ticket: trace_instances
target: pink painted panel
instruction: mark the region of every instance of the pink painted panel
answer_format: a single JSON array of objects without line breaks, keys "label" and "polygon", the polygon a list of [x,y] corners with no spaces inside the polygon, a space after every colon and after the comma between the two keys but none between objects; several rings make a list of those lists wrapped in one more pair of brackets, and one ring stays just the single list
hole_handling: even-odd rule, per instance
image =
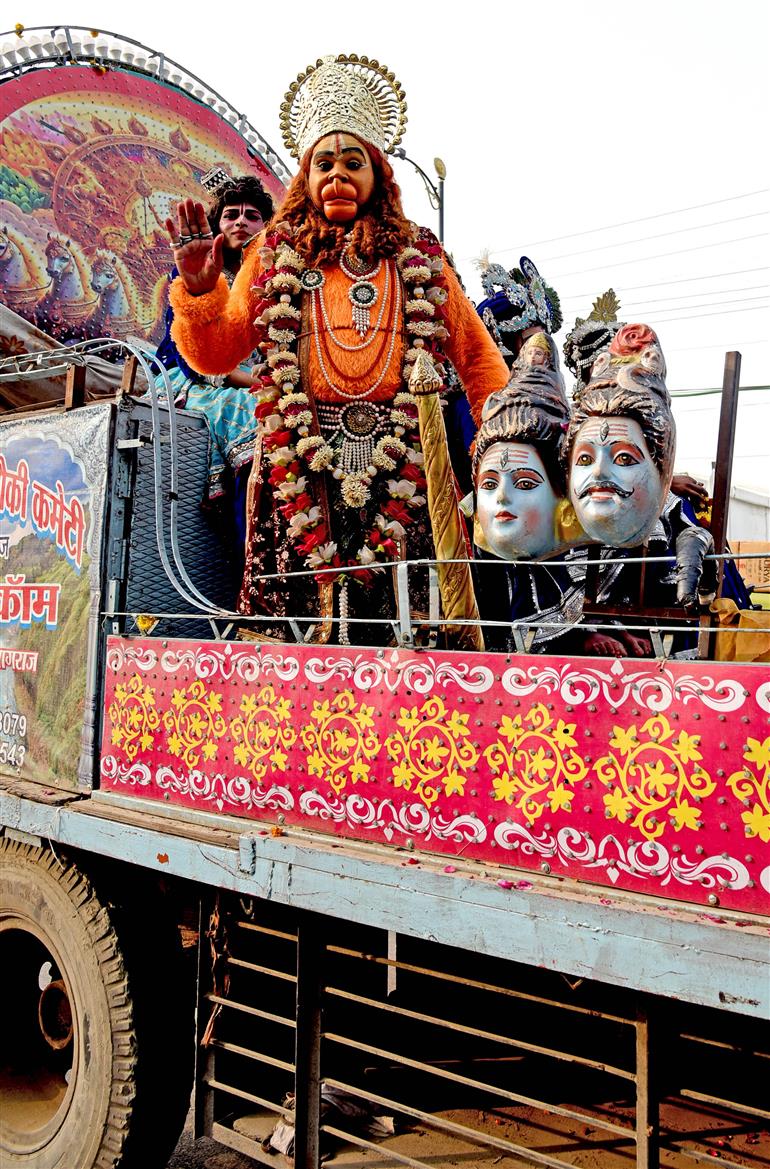
[{"label": "pink painted panel", "polygon": [[267,833],[295,827],[413,850],[513,867],[512,882],[533,871],[679,900],[763,913],[770,912],[770,677],[766,665],[678,663],[310,647],[109,638],[107,657],[101,784],[104,789],[259,821]]}]

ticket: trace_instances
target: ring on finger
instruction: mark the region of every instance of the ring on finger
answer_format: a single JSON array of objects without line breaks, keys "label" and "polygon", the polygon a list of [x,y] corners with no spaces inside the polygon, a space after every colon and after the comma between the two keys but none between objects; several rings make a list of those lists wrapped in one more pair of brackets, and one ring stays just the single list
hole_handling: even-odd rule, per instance
[{"label": "ring on finger", "polygon": [[178,239],[170,241],[170,246],[172,250],[182,246],[184,241],[181,237]]},{"label": "ring on finger", "polygon": [[192,241],[194,237],[190,235],[181,234],[179,238],[179,244],[183,245]]}]

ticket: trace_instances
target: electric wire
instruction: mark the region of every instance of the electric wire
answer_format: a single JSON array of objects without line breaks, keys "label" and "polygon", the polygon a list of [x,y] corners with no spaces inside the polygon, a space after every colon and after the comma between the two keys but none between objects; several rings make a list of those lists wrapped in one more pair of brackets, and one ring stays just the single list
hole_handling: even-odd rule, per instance
[{"label": "electric wire", "polygon": [[[726,313],[731,306],[747,304],[751,301],[757,301],[768,302],[769,293],[762,296],[732,301],[726,300],[718,300],[696,305],[670,305],[657,309],[651,308],[644,311],[646,316],[655,316],[661,320],[661,314],[670,313],[680,313],[690,309],[695,310],[691,319],[697,319],[697,310],[722,307]],[[755,305],[745,310],[748,312],[764,306]],[[691,318],[664,318],[668,319],[689,319]],[[706,316],[714,314],[704,313]]]},{"label": "electric wire", "polygon": [[700,230],[706,230],[715,226],[748,220],[754,218],[767,216],[770,212],[766,210],[732,218],[716,221],[706,224],[693,225],[647,236],[600,245],[589,248],[548,257],[542,257],[542,263],[548,264],[556,260],[607,250],[644,243],[654,240]]},{"label": "electric wire", "polygon": [[[730,294],[761,289],[770,291],[770,284],[764,283],[736,288],[722,288],[708,289],[701,292],[692,291],[685,294],[679,294],[675,296],[669,296],[650,298],[622,303],[623,308],[636,306],[651,303],[689,299],[693,297],[706,296],[722,294]],[[560,303],[578,298],[574,294],[560,298]]]},{"label": "electric wire", "polygon": [[[740,275],[758,272],[770,271],[770,265],[754,268],[728,271],[699,275],[694,275],[662,281],[653,281],[633,286],[627,285],[617,290],[618,295],[646,288],[654,288],[684,283],[693,283],[708,279],[721,278],[733,275]],[[596,297],[596,291],[571,294],[565,294],[559,299],[570,299],[574,297]]]},{"label": "electric wire", "polygon": [[[616,262],[616,267],[622,267],[633,264],[666,258],[670,256],[680,255],[757,239],[767,239],[769,234],[762,232],[709,243],[702,244],[683,249],[678,249],[668,252],[638,257],[631,259]],[[609,266],[613,266],[611,262],[588,268],[583,268],[567,273],[562,273],[557,276],[557,280],[596,271],[606,271]]]},{"label": "electric wire", "polygon": [[[616,223],[566,234],[542,240],[529,242],[525,247],[533,248],[604,231],[632,225],[643,222],[648,222],[669,216],[685,213],[761,195],[767,194],[770,188],[763,188],[754,191],[710,201],[688,207],[671,210]],[[499,255],[519,251],[527,252],[525,248],[520,249],[516,245],[511,247],[490,249],[489,255]],[[463,260],[474,260],[475,256],[463,257]]]},{"label": "electric wire", "polygon": [[666,353],[679,352],[687,352],[698,351],[708,349],[731,349],[745,348],[749,346],[768,344],[768,338],[758,338],[760,339],[743,340],[739,341],[733,340],[716,343],[711,343],[707,345],[696,345],[681,347],[666,347]]},{"label": "electric wire", "polygon": [[718,312],[696,313],[690,316],[668,318],[662,317],[658,314],[651,313],[647,314],[651,320],[658,320],[662,323],[668,324],[677,321],[682,321],[699,320],[705,318],[716,316],[730,315],[736,313],[747,313],[761,311],[766,311],[767,305],[761,305],[753,308],[728,309]]}]

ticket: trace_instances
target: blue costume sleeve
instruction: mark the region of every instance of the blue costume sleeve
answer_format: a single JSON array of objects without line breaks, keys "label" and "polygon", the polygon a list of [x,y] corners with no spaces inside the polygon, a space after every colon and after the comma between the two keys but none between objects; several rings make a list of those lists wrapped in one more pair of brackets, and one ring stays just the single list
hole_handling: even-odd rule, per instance
[{"label": "blue costume sleeve", "polygon": [[[183,359],[171,337],[171,328],[174,318],[173,310],[170,305],[167,305],[164,319],[165,323],[165,334],[156,351],[157,358],[166,369],[179,368],[184,375],[189,379],[196,382],[200,380],[200,375],[189,366]],[[178,270],[174,267],[169,276],[169,285],[179,275]]]}]

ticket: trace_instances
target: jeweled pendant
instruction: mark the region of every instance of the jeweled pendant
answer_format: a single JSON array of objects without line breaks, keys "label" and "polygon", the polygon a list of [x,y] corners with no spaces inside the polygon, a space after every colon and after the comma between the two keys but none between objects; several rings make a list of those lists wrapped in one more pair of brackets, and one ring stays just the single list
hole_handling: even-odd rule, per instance
[{"label": "jeweled pendant", "polygon": [[352,313],[353,325],[363,339],[370,327],[370,311],[376,303],[378,298],[378,292],[374,284],[367,280],[358,280],[349,288],[348,295],[352,305]]},{"label": "jeweled pendant", "polygon": [[314,291],[321,288],[325,281],[324,273],[317,269],[308,268],[303,271],[300,277],[300,284],[305,291]]}]

